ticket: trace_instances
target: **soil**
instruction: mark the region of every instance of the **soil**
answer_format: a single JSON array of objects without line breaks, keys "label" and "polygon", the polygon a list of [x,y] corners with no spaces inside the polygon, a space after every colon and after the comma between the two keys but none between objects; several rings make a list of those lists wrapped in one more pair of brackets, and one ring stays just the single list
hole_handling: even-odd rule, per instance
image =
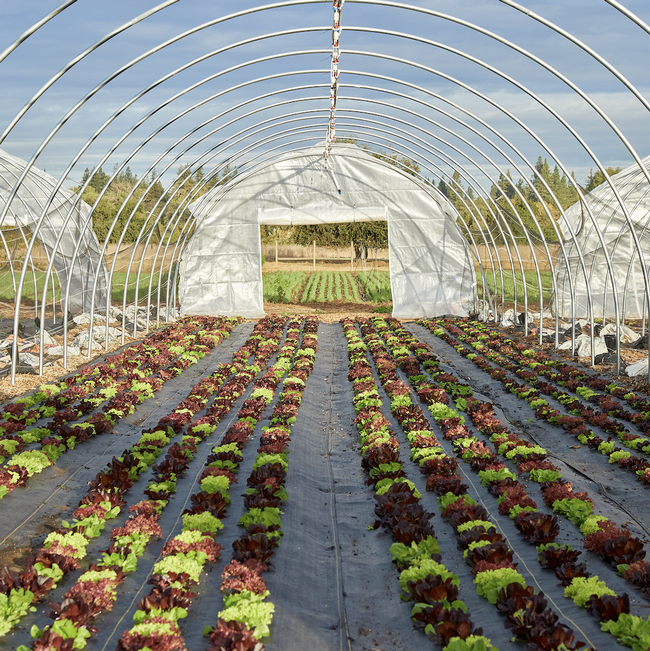
[{"label": "soil", "polygon": [[265,303],[264,307],[266,314],[299,315],[305,315],[312,314],[317,315],[320,321],[326,323],[336,323],[346,316],[361,316],[366,317],[377,316],[377,313],[372,311],[377,307],[373,304],[356,303],[348,303],[341,301],[335,301],[331,303],[287,304],[279,304]]},{"label": "soil", "polygon": [[[122,347],[121,343],[109,345],[107,350],[103,349],[98,354],[97,350],[90,358],[85,353],[77,356],[68,355],[66,369],[63,365],[63,358],[44,357],[44,363],[51,363],[51,366],[44,366],[42,376],[30,374],[16,374],[15,384],[12,386],[10,374],[0,379],[0,404],[26,393],[35,390],[42,384],[54,382],[72,373],[82,366],[94,363],[105,355],[115,351]],[[68,330],[68,345],[72,344],[73,339],[80,333],[88,329],[88,325],[80,325]],[[63,335],[58,335],[53,337],[59,345],[63,345]],[[125,334],[125,343],[131,343],[134,339]],[[120,325],[116,322],[109,324],[113,327]],[[37,347],[33,354],[38,354]]]},{"label": "soil", "polygon": [[[553,344],[545,343],[539,344],[539,336],[531,334],[525,337],[522,332],[513,332],[511,328],[494,328],[498,330],[504,332],[514,339],[528,344],[533,348],[540,349],[551,355],[557,356],[579,367],[581,366],[602,376],[611,378],[615,382],[645,395],[650,395],[650,386],[647,375],[629,377],[624,371],[626,367],[640,360],[648,357],[648,351],[625,348],[621,347],[622,374],[616,375],[616,364],[606,365],[598,364],[591,366],[589,357],[573,357],[570,350],[557,350]],[[633,329],[640,328],[640,323],[629,322],[625,323]],[[554,323],[544,321],[544,327],[554,328]]]}]

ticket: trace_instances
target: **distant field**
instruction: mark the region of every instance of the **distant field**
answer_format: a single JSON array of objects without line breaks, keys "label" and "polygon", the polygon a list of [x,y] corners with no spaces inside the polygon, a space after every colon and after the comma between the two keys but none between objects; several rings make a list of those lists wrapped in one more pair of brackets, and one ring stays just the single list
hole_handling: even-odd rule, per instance
[{"label": "distant field", "polygon": [[[528,300],[531,303],[539,303],[539,290],[537,274],[533,271],[528,271],[525,275]],[[540,275],[542,283],[543,296],[545,304],[549,304],[552,294],[552,272],[548,271],[541,271]],[[514,285],[512,272],[503,270],[505,302],[510,302],[514,300]],[[517,301],[523,303],[524,297],[524,290],[521,272],[515,273],[517,297]],[[487,286],[494,298],[494,280],[492,272],[486,272]],[[482,298],[482,291],[483,283],[480,273],[477,273],[477,281],[479,298]],[[501,285],[500,274],[496,272],[497,286],[500,296],[501,290]]]},{"label": "distant field", "polygon": [[299,304],[343,302],[348,303],[364,303],[356,280],[350,272],[332,271],[324,271],[311,273],[301,272],[287,272],[279,271],[263,275],[264,289],[264,300],[271,303],[286,303]]},{"label": "distant field", "polygon": [[[0,273],[0,301],[8,303],[14,303],[14,293],[10,272]],[[114,302],[121,303],[123,299],[126,272],[114,272],[111,290],[111,297]],[[23,298],[29,302],[34,300],[34,282],[31,272],[26,278],[23,289]],[[141,273],[138,294],[140,301],[148,292],[151,273]],[[127,291],[127,304],[135,300],[136,273],[130,273]],[[37,287],[40,299],[45,280],[45,272],[35,272]],[[164,302],[167,283],[167,271],[162,276],[161,299]],[[62,296],[58,278],[54,273],[54,284],[57,301]],[[159,274],[155,273],[152,289],[153,293],[157,293]],[[52,301],[52,279],[50,278],[48,285],[48,301]],[[18,285],[20,273],[15,273],[15,281]]]},{"label": "distant field", "polygon": [[[264,300],[271,303],[290,303],[294,304],[344,302],[381,304],[391,302],[392,297],[389,271],[351,273],[347,271],[294,272],[278,271],[264,275]],[[525,274],[529,303],[539,303],[539,291],[536,273],[532,271]],[[514,301],[514,289],[513,276],[510,271],[503,271],[505,302]],[[541,273],[544,302],[548,304],[552,294],[552,278],[550,270]],[[523,302],[524,292],[521,272],[515,274],[518,302]],[[486,273],[488,290],[494,295],[494,285],[492,272]],[[482,278],[477,271],[478,298],[482,298]],[[500,296],[501,290],[500,276],[497,272],[497,285]]]}]

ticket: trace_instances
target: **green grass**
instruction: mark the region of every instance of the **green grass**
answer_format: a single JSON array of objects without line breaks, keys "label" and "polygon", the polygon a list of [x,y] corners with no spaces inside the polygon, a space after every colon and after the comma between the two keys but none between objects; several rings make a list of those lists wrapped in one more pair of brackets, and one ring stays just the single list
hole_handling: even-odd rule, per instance
[{"label": "green grass", "polygon": [[[527,271],[525,275],[529,303],[539,303],[539,289],[537,275],[535,271]],[[542,282],[544,304],[549,305],[552,294],[552,271],[542,271],[540,274]],[[512,272],[503,270],[505,302],[510,302],[514,301],[513,280]],[[517,293],[517,302],[523,304],[524,298],[524,292],[521,272],[515,273]],[[486,272],[487,286],[494,299],[494,278],[491,271]],[[479,300],[483,298],[483,285],[480,271],[477,271],[477,288]],[[501,283],[499,271],[496,272],[497,285],[500,301],[501,291]]]},{"label": "green grass", "polygon": [[279,271],[263,275],[263,297],[264,301],[274,303],[290,303],[294,301],[294,296],[298,291],[302,285],[306,276],[305,272],[288,272]]},{"label": "green grass", "polygon": [[[126,278],[126,272],[115,272],[112,277],[111,294],[112,302],[122,303]],[[0,273],[0,302],[14,303],[14,296],[10,272]],[[23,298],[29,301],[34,301],[34,289],[33,278],[30,272],[26,278],[23,288]],[[141,273],[138,294],[139,299],[145,298],[149,290],[150,273]],[[137,273],[130,272],[127,290],[127,304],[134,301]],[[36,278],[40,301],[45,280],[45,272],[36,272]],[[161,300],[165,299],[167,284],[167,271],[162,275]],[[61,299],[61,290],[58,278],[54,273],[54,282],[57,300]],[[152,296],[156,295],[158,287],[159,273],[155,272],[152,287]],[[52,282],[51,277],[48,283],[48,301],[52,301]],[[19,274],[15,273],[16,285],[18,284]]]},{"label": "green grass", "polygon": [[[113,280],[111,290],[111,296],[113,301],[123,301],[124,285],[126,278],[126,272],[113,273]],[[150,273],[141,273],[138,295],[139,302],[146,297],[149,290],[149,285]],[[129,274],[129,284],[127,288],[127,304],[135,300],[136,273],[135,274]],[[168,273],[164,272],[162,276],[161,293],[161,301],[165,302],[167,287],[167,281]],[[159,274],[155,272],[152,287],[152,299],[157,295],[158,287]]]},{"label": "green grass", "polygon": [[[11,272],[5,271],[0,274],[0,301],[9,302],[14,302],[14,294],[11,277]],[[26,299],[34,300],[34,286],[32,273],[30,271],[25,278],[22,295]],[[40,299],[45,280],[45,272],[36,272],[36,277],[39,299]],[[57,298],[60,298],[60,290],[58,278],[54,273],[54,282],[56,290]],[[49,293],[48,300],[51,300],[51,292],[52,282],[50,278],[48,285]],[[15,281],[17,287],[20,276],[20,273],[14,273]]]},{"label": "green grass", "polygon": [[374,303],[380,303],[392,301],[392,295],[390,283],[390,277],[389,272],[360,272],[358,275],[359,281],[367,300]]}]

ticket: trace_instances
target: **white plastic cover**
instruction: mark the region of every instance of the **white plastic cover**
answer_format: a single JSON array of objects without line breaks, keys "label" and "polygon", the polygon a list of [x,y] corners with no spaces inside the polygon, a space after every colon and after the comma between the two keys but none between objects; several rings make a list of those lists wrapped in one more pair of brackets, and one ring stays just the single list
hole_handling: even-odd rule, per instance
[{"label": "white plastic cover", "polygon": [[389,257],[394,317],[415,318],[445,314],[467,315],[477,310],[476,280],[468,246],[456,224],[456,214],[446,198],[433,188],[420,183],[413,177],[350,144],[336,144],[330,156],[330,172],[324,168],[323,146],[288,155],[258,171],[236,177],[224,188],[219,186],[189,207],[197,219],[196,231],[184,252],[181,268],[180,301],[182,314],[223,314],[259,318],[264,314],[261,266],[260,224],[310,224],[382,220],[388,220]]},{"label": "white plastic cover", "polygon": [[[53,262],[63,294],[70,276],[70,298],[68,306],[73,315],[90,309],[94,278],[99,268],[95,305],[100,307],[106,303],[107,274],[100,253],[99,245],[88,218],[90,206],[80,200],[64,228],[64,223],[77,195],[60,188],[48,208],[37,234],[38,241],[51,259],[58,237],[61,237]],[[18,189],[9,206],[1,227],[22,230],[25,239],[23,243],[28,243],[46,204],[57,184],[57,180],[45,172],[32,167]],[[26,162],[0,149],[0,215],[4,210],[10,195],[26,166]],[[79,250],[75,261],[72,265],[72,257],[78,242]],[[3,254],[7,255],[4,239],[0,243]],[[19,272],[22,266],[22,262],[14,265],[14,271]]]},{"label": "white plastic cover", "polygon": [[[589,281],[595,317],[615,318],[615,312],[611,278],[608,271],[605,249],[610,255],[621,316],[628,318],[640,318],[644,311],[643,305],[645,293],[640,261],[631,232],[620,204],[608,183],[603,183],[566,211],[566,219],[560,219],[559,224],[563,237],[574,287],[576,317],[589,318],[587,286],[584,272],[579,260],[578,249],[582,253]],[[635,164],[611,178],[624,203],[632,221],[646,259],[646,264],[650,263],[650,233],[648,229],[650,214],[650,187],[639,166]],[[561,251],[557,258],[556,275],[558,290],[558,312],[561,318],[571,318],[571,295],[566,263]],[[650,165],[650,156],[642,161],[647,170]],[[589,205],[595,219],[592,220],[584,203]],[[576,236],[577,246],[571,237],[570,228]]]}]

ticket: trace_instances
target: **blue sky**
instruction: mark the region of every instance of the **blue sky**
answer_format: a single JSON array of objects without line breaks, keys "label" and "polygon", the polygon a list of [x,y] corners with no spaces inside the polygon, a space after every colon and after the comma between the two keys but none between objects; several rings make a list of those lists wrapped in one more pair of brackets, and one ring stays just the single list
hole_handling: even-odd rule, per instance
[{"label": "blue sky", "polygon": [[[207,151],[215,164],[266,137],[276,139],[260,147],[289,146],[292,139],[323,139],[327,124],[331,2],[272,9],[207,27],[154,53],[114,79],[75,112],[61,129],[56,126],[89,92],[131,61],[170,39],[229,13],[262,5],[254,1],[178,0],[113,38],[79,62],[38,99],[0,145],[9,153],[28,160],[56,129],[56,133],[38,158],[37,166],[60,178],[74,157],[81,155],[65,183],[69,186],[124,138],[105,164],[106,171],[133,154],[129,167],[141,176],[153,163],[158,171],[171,164],[165,180],[171,180],[181,162],[191,162]],[[499,167],[511,167],[492,145],[452,118],[459,117],[494,142],[508,149],[493,133],[432,93],[472,113],[489,124],[533,162],[545,152],[539,143],[497,108],[442,75],[449,76],[492,99],[527,124],[580,181],[595,165],[575,138],[536,101],[507,80],[459,53],[477,58],[530,89],[568,121],[605,165],[627,166],[633,158],[610,127],[583,99],[540,65],[489,36],[452,21],[399,8],[350,0],[344,5],[338,135],[358,135],[390,147],[367,119],[403,129],[440,149],[440,158],[394,135],[395,147],[412,147],[416,156],[434,156],[435,164],[449,172],[446,155],[484,182],[495,173],[482,151]],[[642,157],[650,154],[650,112],[609,72],[573,44],[525,14],[497,0],[421,0],[411,4],[467,21],[514,43],[563,73],[602,108]],[[111,32],[160,4],[146,0],[78,0],[0,62],[0,132],[40,89],[81,52]],[[647,67],[650,56],[650,36],[603,0],[522,0],[520,4],[576,36],[613,65],[650,101]],[[61,0],[0,1],[0,52],[33,24],[61,4]],[[304,30],[237,46],[189,67],[144,95],[106,127],[101,127],[126,103],[162,77],[204,55],[248,39],[291,30]],[[650,4],[645,0],[622,0],[625,6],[650,24]],[[313,53],[251,64],[230,72],[223,71],[259,58],[315,49]],[[360,52],[396,57],[429,67],[431,71]],[[428,43],[368,30],[386,30],[436,42]],[[229,90],[237,85],[278,73],[291,74]],[[300,126],[305,135],[279,137],[278,132]],[[223,74],[184,94],[186,88],[218,73]],[[130,128],[153,111],[142,125],[128,136]],[[309,110],[296,123],[290,113]],[[278,95],[253,100],[278,90]],[[163,107],[177,93],[182,95]]]}]

